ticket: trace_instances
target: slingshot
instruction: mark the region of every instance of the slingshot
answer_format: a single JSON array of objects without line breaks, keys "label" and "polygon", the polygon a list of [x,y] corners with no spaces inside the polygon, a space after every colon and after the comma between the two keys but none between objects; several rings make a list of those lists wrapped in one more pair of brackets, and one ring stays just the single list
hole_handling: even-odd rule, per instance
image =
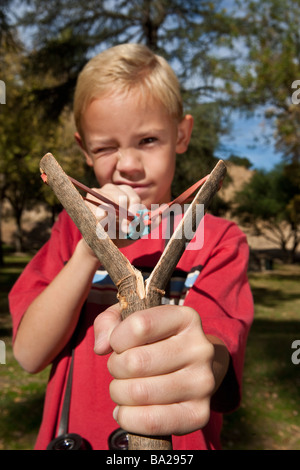
[{"label": "slingshot", "polygon": [[[118,298],[121,306],[123,319],[135,311],[146,309],[161,304],[161,299],[164,294],[164,290],[190,239],[186,237],[188,233],[195,233],[196,225],[200,222],[196,216],[196,204],[203,204],[206,209],[219,188],[226,173],[226,167],[223,161],[219,161],[198,191],[188,209],[175,230],[159,260],[148,279],[144,282],[141,272],[136,269],[119,250],[99,223],[95,215],[85,204],[84,199],[76,189],[73,183],[60,166],[51,153],[47,153],[41,160],[40,166],[44,181],[50,186],[65,209],[81,233],[86,242],[94,252],[104,268],[108,273],[118,290]],[[129,434],[129,450],[172,450],[171,436],[144,436]],[[185,226],[193,229],[185,230]]]}]

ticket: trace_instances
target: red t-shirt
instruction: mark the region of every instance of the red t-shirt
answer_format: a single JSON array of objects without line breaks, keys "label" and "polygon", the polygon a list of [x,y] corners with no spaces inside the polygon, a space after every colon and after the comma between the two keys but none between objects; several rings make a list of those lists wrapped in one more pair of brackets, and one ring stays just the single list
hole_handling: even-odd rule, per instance
[{"label": "red t-shirt", "polygon": [[[243,364],[247,337],[253,317],[253,300],[247,279],[248,247],[245,236],[234,223],[206,214],[198,233],[197,242],[184,252],[174,272],[163,301],[188,305],[200,313],[204,333],[218,336],[226,344],[231,356],[230,369],[220,389],[212,399],[210,421],[204,429],[182,436],[173,436],[173,450],[219,449],[222,423],[222,413],[234,410],[240,403]],[[73,339],[75,345],[74,368],[68,433],[78,433],[87,440],[95,450],[108,449],[107,438],[118,426],[111,415],[115,406],[109,395],[109,384],[112,379],[106,367],[107,357],[97,356],[94,352],[94,339],[93,324],[95,317],[109,305],[117,302],[117,290],[105,271],[100,269],[95,275],[91,290],[80,317]],[[64,210],[52,228],[52,236],[27,266],[10,293],[9,298],[13,324],[13,340],[20,322],[27,308],[34,299],[52,280],[69,260],[81,236],[77,228]],[[71,344],[68,344],[54,360],[47,388],[42,422],[35,449],[46,449],[48,444],[57,434],[66,381],[71,355]],[[132,264],[147,276],[158,261],[165,245],[165,240],[154,236],[140,239],[122,251]]]}]

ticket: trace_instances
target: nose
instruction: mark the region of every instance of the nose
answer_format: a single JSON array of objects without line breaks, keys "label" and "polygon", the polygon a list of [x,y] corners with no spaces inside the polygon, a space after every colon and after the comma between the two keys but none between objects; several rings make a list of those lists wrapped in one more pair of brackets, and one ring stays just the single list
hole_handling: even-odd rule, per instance
[{"label": "nose", "polygon": [[131,179],[136,178],[140,179],[144,172],[143,162],[139,151],[135,149],[123,149],[118,151],[118,158],[116,168],[119,172],[121,176],[125,177],[129,177]]}]

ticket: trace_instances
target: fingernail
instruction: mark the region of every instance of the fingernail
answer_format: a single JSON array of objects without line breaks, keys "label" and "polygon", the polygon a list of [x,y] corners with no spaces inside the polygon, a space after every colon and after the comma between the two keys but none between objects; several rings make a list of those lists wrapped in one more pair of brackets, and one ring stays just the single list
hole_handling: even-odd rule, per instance
[{"label": "fingernail", "polygon": [[118,422],[117,417],[118,419],[119,406],[117,405],[113,411],[113,418],[114,418],[116,422]]}]

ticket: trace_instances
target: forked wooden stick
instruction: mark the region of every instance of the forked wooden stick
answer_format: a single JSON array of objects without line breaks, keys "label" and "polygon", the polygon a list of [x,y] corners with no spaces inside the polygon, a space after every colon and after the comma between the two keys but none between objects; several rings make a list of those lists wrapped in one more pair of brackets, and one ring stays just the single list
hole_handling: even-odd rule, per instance
[{"label": "forked wooden stick", "polygon": [[[52,189],[63,206],[76,225],[85,240],[94,252],[118,289],[118,297],[122,310],[122,318],[124,319],[133,312],[155,306],[160,305],[162,295],[167,284],[190,239],[189,233],[193,236],[200,221],[196,214],[196,204],[203,204],[206,209],[219,188],[226,173],[226,167],[223,161],[219,161],[204,184],[197,193],[195,197],[175,231],[150,276],[144,283],[142,273],[135,268],[119,250],[109,237],[86,204],[78,191],[55,159],[52,154],[48,153],[41,159],[40,166],[42,172],[46,175],[47,183]],[[144,436],[129,434],[129,450],[172,450],[171,436]]]}]

